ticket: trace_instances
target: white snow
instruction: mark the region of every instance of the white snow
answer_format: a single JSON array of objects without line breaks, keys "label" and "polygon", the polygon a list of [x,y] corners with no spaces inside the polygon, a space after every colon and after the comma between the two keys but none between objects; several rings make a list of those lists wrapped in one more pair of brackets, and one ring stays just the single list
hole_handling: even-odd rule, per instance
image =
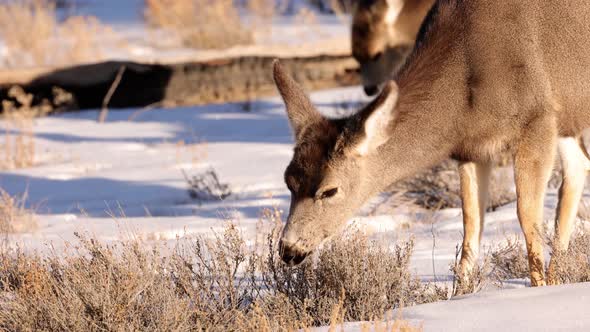
[{"label": "white snow", "polygon": [[[549,287],[514,289],[479,293],[450,300],[410,307],[391,313],[389,317],[405,320],[412,326],[422,328],[425,332],[472,331],[587,331],[590,324],[590,316],[587,311],[590,304],[590,283],[575,284]],[[374,331],[374,323],[358,322],[336,327],[335,331],[343,330],[349,332]],[[327,327],[312,330],[316,332],[330,331]]]}]

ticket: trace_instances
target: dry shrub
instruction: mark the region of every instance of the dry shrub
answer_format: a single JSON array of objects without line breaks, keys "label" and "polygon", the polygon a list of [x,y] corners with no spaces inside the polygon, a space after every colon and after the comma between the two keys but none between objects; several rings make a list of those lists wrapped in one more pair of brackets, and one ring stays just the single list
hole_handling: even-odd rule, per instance
[{"label": "dry shrub", "polygon": [[457,163],[449,160],[442,163],[428,170],[395,185],[395,189],[403,191],[405,197],[421,207],[428,209],[440,209],[461,207],[461,202],[459,182],[459,178],[457,170]]},{"label": "dry shrub", "polygon": [[572,235],[568,250],[564,251],[558,249],[554,241],[549,241],[552,251],[552,261],[547,273],[551,280],[561,284],[585,282],[590,281],[590,232],[579,227]]},{"label": "dry shrub", "polygon": [[189,177],[183,170],[182,173],[188,185],[189,196],[194,199],[203,200],[224,200],[232,194],[232,191],[229,184],[221,182],[217,173],[214,169],[211,168],[199,174]]},{"label": "dry shrub", "polygon": [[23,58],[31,57],[30,62],[37,64],[46,64],[51,40],[54,35],[58,24],[54,15],[55,7],[51,3],[41,0],[22,0],[20,1],[8,1],[0,4],[0,36],[4,41],[11,54],[8,58],[9,61],[8,66],[16,66],[20,65]]},{"label": "dry shrub", "polygon": [[32,107],[33,96],[24,92],[20,87],[12,87],[8,93],[9,97],[15,99],[15,101],[7,100],[2,101],[3,111],[2,116],[5,126],[5,134],[2,150],[3,157],[0,163],[0,168],[7,169],[29,167],[34,164],[35,152],[35,146],[33,128],[33,119],[37,112],[47,112],[51,109],[49,105],[42,105],[38,107]]},{"label": "dry shrub", "polygon": [[[311,261],[292,269],[287,268],[279,261],[276,248],[278,229],[274,229],[264,240],[249,246],[236,226],[230,225],[212,238],[185,239],[178,242],[174,248],[153,247],[147,250],[140,242],[127,242],[109,246],[80,235],[80,245],[69,249],[66,253],[52,253],[45,257],[16,250],[0,252],[0,288],[1,294],[0,329],[13,331],[28,330],[136,330],[279,331],[293,330],[321,324],[335,324],[344,320],[357,320],[383,317],[385,311],[393,308],[446,298],[445,290],[422,284],[409,271],[408,264],[412,243],[401,244],[392,251],[379,246],[359,234],[351,235],[341,242],[332,242]],[[279,211],[267,211],[265,217],[274,220],[281,217]]]},{"label": "dry shrub", "polygon": [[275,296],[286,297],[291,305],[304,321],[311,320],[314,325],[326,325],[333,322],[333,308],[337,306],[342,295],[342,321],[371,320],[382,317],[386,310],[444,299],[448,290],[430,285],[425,285],[409,272],[409,262],[413,246],[412,242],[396,246],[392,252],[381,246],[377,246],[365,237],[357,234],[343,241],[329,243],[321,252],[316,262],[309,261],[294,269],[286,268],[274,257],[270,269],[271,275],[262,276],[271,290],[275,290]]},{"label": "dry shrub", "polygon": [[[60,25],[58,33],[67,43],[66,49],[61,56],[63,63],[97,61],[103,58],[101,47],[105,37],[109,36],[113,39],[117,39],[118,37],[112,28],[104,25],[95,17],[91,16],[72,16],[67,19]],[[121,39],[119,43],[123,43]]]},{"label": "dry shrub", "polygon": [[0,188],[0,234],[21,233],[26,232],[30,232],[36,229],[37,225],[34,213],[25,207],[27,194],[25,194],[20,197],[12,197],[7,192]]},{"label": "dry shrub", "polygon": [[499,287],[507,280],[514,279],[523,279],[529,277],[528,262],[524,246],[518,238],[512,238],[508,237],[501,244],[484,248],[483,252],[480,259],[469,274],[462,276],[459,267],[459,255],[461,251],[459,246],[457,247],[455,261],[451,266],[451,271],[454,275],[453,290],[453,294],[459,295],[479,292],[491,285]]},{"label": "dry shrub", "polygon": [[76,254],[61,258],[55,255],[46,258],[17,251],[1,254],[0,287],[4,293],[3,308],[0,312],[0,328],[4,330],[17,331],[29,331],[33,330],[56,331],[134,330],[139,331],[188,330],[192,329],[190,299],[177,297],[166,269],[162,270],[166,261],[162,254],[155,250],[145,250],[136,243],[122,244],[120,248],[109,247],[92,240],[81,237],[81,246]]},{"label": "dry shrub", "polygon": [[196,48],[215,49],[227,48],[239,44],[251,44],[253,40],[253,32],[242,23],[237,7],[232,0],[145,0],[145,9],[144,16],[149,25],[153,27],[166,29],[177,33],[185,46]]},{"label": "dry shrub", "polygon": [[511,279],[524,279],[529,277],[529,269],[526,249],[524,244],[517,238],[507,238],[504,244],[489,253],[490,257],[490,261],[494,268],[494,278],[499,282]]},{"label": "dry shrub", "polygon": [[[543,236],[551,252],[551,264],[546,264],[546,274],[549,279],[557,283],[562,284],[585,282],[590,281],[590,233],[581,226],[572,234],[568,250],[564,251],[559,249],[554,239],[554,235],[549,232],[546,226],[542,231]],[[526,250],[521,242],[517,240],[508,240],[506,245],[491,253],[493,266],[496,272],[494,278],[499,281],[510,279],[524,279],[529,277],[528,262]]]},{"label": "dry shrub", "polygon": [[459,263],[459,255],[461,251],[461,247],[457,245],[456,250],[455,259],[454,263],[450,265],[450,270],[454,277],[452,291],[453,295],[461,295],[479,292],[481,290],[490,284],[492,271],[491,258],[488,251],[486,251],[481,260],[481,261],[474,265],[471,270],[466,274],[462,273]]},{"label": "dry shrub", "polygon": [[[455,276],[454,290],[456,294],[472,293],[480,290],[490,284],[500,285],[507,280],[516,279],[529,279],[529,270],[527,252],[523,243],[517,238],[506,238],[503,244],[486,250],[479,262],[474,268],[473,273],[465,278],[460,278],[457,258],[451,269]],[[542,233],[551,251],[551,264],[546,264],[546,275],[549,280],[558,284],[578,283],[590,281],[590,232],[580,226],[573,234],[567,251],[559,250],[546,226]]]},{"label": "dry shrub", "polygon": [[285,10],[287,3],[286,1],[268,0],[246,0],[245,6],[249,13],[253,14],[255,19],[260,21],[260,23],[268,24],[273,17],[278,14],[283,12]]},{"label": "dry shrub", "polygon": [[33,127],[33,121],[35,117],[42,116],[52,112],[57,112],[75,107],[75,102],[73,96],[62,89],[56,87],[52,88],[53,96],[51,101],[46,99],[36,100],[32,94],[25,92],[21,87],[15,86],[10,88],[7,94],[8,99],[2,101],[2,117],[5,134],[3,142],[0,143],[0,151],[3,155],[0,159],[0,169],[10,169],[28,167],[35,165],[35,143]]},{"label": "dry shrub", "polygon": [[[395,184],[390,190],[402,194],[402,202],[410,202],[428,210],[434,210],[448,208],[460,208],[462,205],[460,193],[460,180],[457,162],[448,160],[428,170]],[[491,174],[488,195],[488,211],[493,211],[500,207],[516,200],[516,195],[512,187],[513,180],[509,175],[506,168],[494,168]]]},{"label": "dry shrub", "polygon": [[101,42],[96,37],[103,37],[108,34],[115,36],[114,32],[100,23],[96,18],[88,17],[71,17],[61,24],[57,21],[55,13],[55,6],[52,1],[44,0],[8,0],[0,4],[0,36],[5,42],[9,53],[5,60],[5,65],[9,67],[55,65],[71,64],[73,62],[87,62],[101,58],[99,46]]}]

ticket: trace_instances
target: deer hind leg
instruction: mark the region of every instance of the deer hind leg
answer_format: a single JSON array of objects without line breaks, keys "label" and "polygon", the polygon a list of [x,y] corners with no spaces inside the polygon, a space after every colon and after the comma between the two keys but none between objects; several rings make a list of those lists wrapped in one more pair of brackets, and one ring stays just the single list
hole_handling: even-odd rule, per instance
[{"label": "deer hind leg", "polygon": [[553,166],[557,141],[557,136],[554,118],[546,117],[537,119],[530,123],[527,131],[523,135],[518,143],[514,165],[517,196],[517,212],[519,221],[524,234],[527,249],[530,274],[532,286],[541,286],[546,284],[544,270],[544,263],[542,231],[542,227],[545,191]]},{"label": "deer hind leg", "polygon": [[[590,161],[580,138],[567,137],[559,140],[559,153],[563,170],[563,177],[561,186],[559,192],[559,198],[555,222],[555,234],[554,249],[558,251],[564,251],[568,249],[570,238],[577,214],[580,202],[583,192],[587,173],[590,169]],[[552,257],[549,269],[549,284],[556,284],[560,281],[551,277],[555,274],[556,262]]]},{"label": "deer hind leg", "polygon": [[459,166],[462,204],[464,233],[460,264],[459,265],[459,282],[465,285],[469,276],[478,257],[481,237],[483,231],[484,217],[487,204],[487,198],[491,167],[491,163],[480,163],[469,162],[463,163]]}]

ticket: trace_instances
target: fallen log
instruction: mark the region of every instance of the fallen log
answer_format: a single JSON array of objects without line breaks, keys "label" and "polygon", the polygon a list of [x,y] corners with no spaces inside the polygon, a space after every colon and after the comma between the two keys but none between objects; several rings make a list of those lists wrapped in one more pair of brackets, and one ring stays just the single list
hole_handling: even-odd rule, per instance
[{"label": "fallen log", "polygon": [[[72,94],[78,109],[95,109],[104,107],[105,96],[109,95],[108,108],[119,108],[143,107],[154,104],[173,105],[200,105],[213,103],[240,102],[275,94],[270,68],[274,57],[260,56],[248,56],[235,58],[176,64],[145,64],[122,61],[113,61],[47,70],[26,70],[22,71],[0,72],[0,101],[8,98],[8,89],[17,84],[34,96],[34,103],[52,99],[53,87],[58,87]],[[358,84],[358,78],[355,61],[349,55],[318,55],[320,56],[281,58],[282,63],[294,76],[301,83],[309,90],[346,86]],[[123,76],[116,78],[121,68],[125,68]],[[116,89],[112,92],[113,82],[118,79]]]}]

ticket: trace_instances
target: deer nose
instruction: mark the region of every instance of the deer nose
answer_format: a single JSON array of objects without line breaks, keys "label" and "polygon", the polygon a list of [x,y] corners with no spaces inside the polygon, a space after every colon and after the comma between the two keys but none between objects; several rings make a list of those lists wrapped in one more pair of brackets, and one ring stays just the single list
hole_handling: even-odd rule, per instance
[{"label": "deer nose", "polygon": [[289,266],[294,266],[298,265],[303,262],[308,255],[309,255],[309,251],[305,250],[295,243],[289,242],[281,239],[279,246],[279,253],[283,261]]},{"label": "deer nose", "polygon": [[367,96],[373,96],[378,93],[379,89],[377,86],[364,86],[364,91]]}]

